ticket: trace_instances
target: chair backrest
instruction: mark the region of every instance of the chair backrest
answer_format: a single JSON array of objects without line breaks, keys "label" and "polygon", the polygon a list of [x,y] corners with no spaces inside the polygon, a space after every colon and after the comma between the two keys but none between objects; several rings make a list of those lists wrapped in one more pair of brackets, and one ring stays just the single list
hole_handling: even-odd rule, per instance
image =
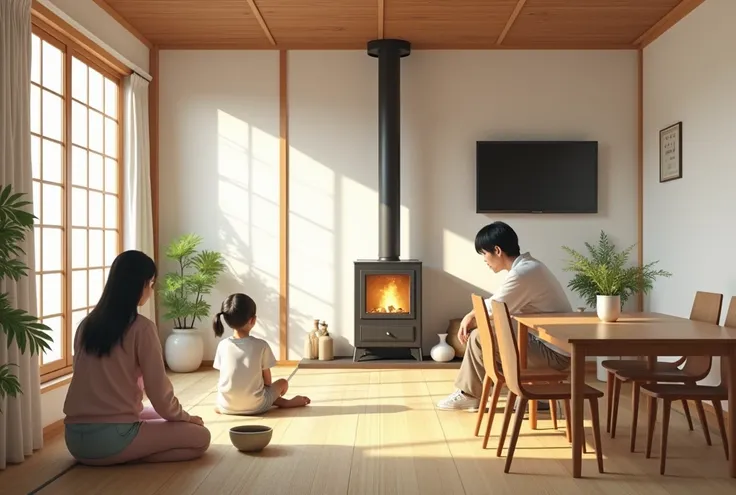
[{"label": "chair backrest", "polygon": [[689,319],[695,321],[718,324],[720,320],[723,298],[722,294],[698,291],[695,296]]},{"label": "chair backrest", "polygon": [[[725,327],[736,328],[736,296],[733,296],[730,301],[729,306],[724,324]],[[727,386],[729,382],[727,364],[727,360],[722,356],[720,360],[721,386]]]},{"label": "chair backrest", "polygon": [[491,379],[494,384],[505,381],[501,370],[497,363],[496,357],[498,353],[496,349],[496,344],[490,322],[487,308],[484,301],[481,296],[474,294],[471,297],[482,351],[483,363],[487,374]]},{"label": "chair backrest", "polygon": [[736,296],[733,296],[730,301],[729,306],[724,324],[725,327],[736,328]]},{"label": "chair backrest", "polygon": [[[720,320],[723,297],[722,294],[698,291],[695,296],[690,316],[691,320],[707,323],[718,324]],[[712,356],[687,356],[683,371],[698,380],[706,377],[710,372],[712,365]]]},{"label": "chair backrest", "polygon": [[495,334],[497,344],[505,380],[507,388],[517,396],[523,396],[523,392],[520,380],[520,367],[517,343],[513,333],[513,329],[507,305],[505,303],[491,300]]}]

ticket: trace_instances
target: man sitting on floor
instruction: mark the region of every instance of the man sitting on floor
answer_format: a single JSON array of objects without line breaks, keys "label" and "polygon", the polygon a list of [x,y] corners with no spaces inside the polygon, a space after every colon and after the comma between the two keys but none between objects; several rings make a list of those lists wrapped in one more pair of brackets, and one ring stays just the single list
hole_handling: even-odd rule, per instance
[{"label": "man sitting on floor", "polygon": [[[546,266],[528,253],[521,254],[517,235],[510,226],[502,222],[494,222],[482,228],[475,237],[475,250],[483,256],[486,264],[496,273],[506,269],[509,273],[499,290],[486,303],[490,315],[490,300],[506,303],[511,314],[524,313],[571,312],[571,306],[561,284]],[[438,403],[438,408],[446,410],[472,410],[478,408],[485,372],[478,330],[469,331],[475,325],[475,316],[472,310],[462,320],[458,334],[461,341],[467,344],[461,367],[455,382],[456,391]],[[546,367],[565,371],[570,365],[569,355],[529,334],[527,355],[529,367]]]}]

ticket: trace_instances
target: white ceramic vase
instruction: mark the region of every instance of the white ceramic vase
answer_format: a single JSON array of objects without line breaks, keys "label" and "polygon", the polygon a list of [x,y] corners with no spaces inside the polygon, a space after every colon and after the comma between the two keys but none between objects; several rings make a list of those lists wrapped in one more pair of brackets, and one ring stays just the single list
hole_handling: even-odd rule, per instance
[{"label": "white ceramic vase", "polygon": [[167,339],[165,345],[165,358],[168,366],[173,372],[185,373],[195,371],[201,366],[203,357],[203,341],[198,329],[178,329],[174,328],[172,333]]},{"label": "white ceramic vase", "polygon": [[605,322],[614,322],[621,316],[621,303],[620,296],[607,296],[597,295],[596,309],[599,319]]},{"label": "white ceramic vase", "polygon": [[437,335],[439,336],[440,342],[431,349],[430,355],[434,361],[441,362],[447,362],[452,360],[455,356],[455,349],[446,342],[448,335],[447,333]]}]

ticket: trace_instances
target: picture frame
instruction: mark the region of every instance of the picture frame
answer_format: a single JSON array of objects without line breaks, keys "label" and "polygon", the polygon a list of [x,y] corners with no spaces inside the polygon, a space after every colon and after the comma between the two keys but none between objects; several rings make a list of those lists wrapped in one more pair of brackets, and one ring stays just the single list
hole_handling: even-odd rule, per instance
[{"label": "picture frame", "polygon": [[682,167],[682,122],[678,122],[661,130],[659,135],[660,157],[660,183],[668,182],[674,180],[682,178],[683,174]]}]

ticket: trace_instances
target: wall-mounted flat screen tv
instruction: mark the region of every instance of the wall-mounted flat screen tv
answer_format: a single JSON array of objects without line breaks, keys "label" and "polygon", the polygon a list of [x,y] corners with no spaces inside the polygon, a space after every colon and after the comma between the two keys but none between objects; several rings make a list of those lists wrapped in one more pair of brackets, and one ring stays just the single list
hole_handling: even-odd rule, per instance
[{"label": "wall-mounted flat screen tv", "polygon": [[478,141],[476,152],[476,208],[478,213],[598,213],[598,141]]}]

